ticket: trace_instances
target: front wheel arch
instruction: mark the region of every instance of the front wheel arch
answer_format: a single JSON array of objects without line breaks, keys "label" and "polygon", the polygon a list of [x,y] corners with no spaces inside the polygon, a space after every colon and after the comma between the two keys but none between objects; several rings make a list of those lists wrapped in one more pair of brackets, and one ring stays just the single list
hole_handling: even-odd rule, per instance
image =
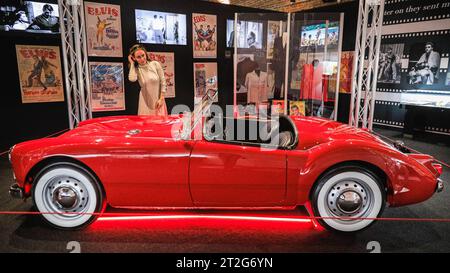
[{"label": "front wheel arch", "polygon": [[104,186],[102,182],[94,171],[88,166],[82,162],[78,160],[71,157],[65,156],[54,156],[43,159],[32,167],[26,176],[24,187],[25,189],[29,189],[25,193],[26,198],[31,196],[31,189],[36,178],[39,173],[44,169],[52,165],[57,164],[62,164],[66,163],[75,165],[84,169],[97,180],[101,190],[101,192],[105,200],[107,200],[106,192]]}]

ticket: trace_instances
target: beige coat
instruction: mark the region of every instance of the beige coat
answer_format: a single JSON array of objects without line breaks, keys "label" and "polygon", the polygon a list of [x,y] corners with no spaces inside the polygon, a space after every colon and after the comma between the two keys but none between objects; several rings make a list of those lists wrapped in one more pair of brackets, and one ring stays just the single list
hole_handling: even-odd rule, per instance
[{"label": "beige coat", "polygon": [[147,63],[144,65],[139,65],[138,67],[132,66],[130,68],[128,79],[132,82],[138,81],[141,88],[140,92],[139,99],[138,115],[167,115],[167,108],[164,100],[163,105],[160,109],[156,109],[156,104],[161,95],[161,92],[164,96],[166,92],[166,82],[163,70],[160,63],[156,61],[152,61]]}]

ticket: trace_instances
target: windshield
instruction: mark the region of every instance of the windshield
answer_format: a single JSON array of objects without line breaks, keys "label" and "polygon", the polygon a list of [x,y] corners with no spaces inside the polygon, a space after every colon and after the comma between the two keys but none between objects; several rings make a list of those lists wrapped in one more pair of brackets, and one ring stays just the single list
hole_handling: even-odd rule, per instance
[{"label": "windshield", "polygon": [[[199,103],[196,104],[192,113],[185,113],[183,117],[183,131],[181,137],[183,139],[189,139],[192,132],[202,120],[203,117],[209,115],[209,111],[212,104],[216,99],[218,92],[217,88],[209,88],[204,95]],[[207,80],[208,84],[212,85],[216,81],[215,77]]]}]

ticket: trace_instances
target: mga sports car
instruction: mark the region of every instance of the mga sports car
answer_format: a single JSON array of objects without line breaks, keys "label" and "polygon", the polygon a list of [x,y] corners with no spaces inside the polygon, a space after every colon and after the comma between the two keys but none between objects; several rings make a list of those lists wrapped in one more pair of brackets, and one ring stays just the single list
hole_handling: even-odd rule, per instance
[{"label": "mga sports car", "polygon": [[[314,215],[322,225],[331,230],[353,232],[366,228],[380,216],[386,204],[393,207],[422,202],[443,189],[443,183],[439,178],[443,168],[429,155],[408,153],[401,145],[389,144],[366,131],[321,118],[280,116],[276,119],[242,118],[226,118],[216,117],[205,120],[182,114],[165,117],[147,116],[117,116],[92,119],[80,123],[78,127],[59,136],[20,143],[11,148],[10,157],[16,182],[9,190],[13,197],[25,199],[30,197],[46,222],[60,229],[77,229],[89,225],[101,214],[106,206],[129,208],[162,208],[253,209],[257,208],[294,209],[298,206],[310,204]],[[200,103],[200,112],[210,107],[214,96],[208,93]],[[269,138],[262,138],[259,131],[253,138],[250,128],[263,128]],[[204,126],[200,138],[191,138],[197,126]],[[241,133],[235,128],[246,128]]]}]

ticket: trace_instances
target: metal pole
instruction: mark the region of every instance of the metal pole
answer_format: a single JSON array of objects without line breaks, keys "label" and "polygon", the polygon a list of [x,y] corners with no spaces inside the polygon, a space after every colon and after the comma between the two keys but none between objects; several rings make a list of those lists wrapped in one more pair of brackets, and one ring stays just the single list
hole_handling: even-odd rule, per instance
[{"label": "metal pole", "polygon": [[234,84],[233,88],[234,92],[233,101],[234,109],[233,113],[234,112],[233,116],[236,117],[237,117],[238,113],[237,112],[238,109],[237,104],[237,58],[237,38],[238,34],[237,29],[238,15],[239,14],[235,13],[234,24],[234,48],[233,67],[234,71],[233,76]]},{"label": "metal pole", "polygon": [[291,22],[290,17],[291,19],[291,14],[289,11],[288,15],[287,26],[287,42],[286,51],[285,56],[286,54],[285,63],[285,76],[284,104],[284,114],[287,114],[287,104],[288,86],[288,80],[289,72],[288,74],[289,66],[289,62],[290,42],[290,32]]},{"label": "metal pole", "polygon": [[58,5],[60,14],[59,18],[61,35],[62,49],[63,66],[64,72],[66,76],[64,76],[66,97],[68,110],[69,128],[72,129],[74,128],[74,122],[72,114],[73,110],[72,105],[72,96],[69,78],[68,76],[69,72],[68,63],[69,61],[67,57],[67,52],[66,37],[67,33],[66,26],[64,21],[66,10],[64,5],[63,0],[58,0]]},{"label": "metal pole", "polygon": [[[384,12],[384,1],[380,1],[378,11],[378,21],[376,27],[377,38],[376,43],[376,51],[375,60],[374,67],[375,65],[374,72],[374,76],[372,86],[373,87],[372,92],[372,98],[370,106],[369,119],[368,129],[372,132],[373,124],[373,120],[375,108],[375,104],[377,85],[377,79],[379,64],[380,50],[382,34],[382,27]],[[376,26],[371,26],[374,27]]]},{"label": "metal pole", "polygon": [[[359,103],[355,103],[357,95],[357,91],[359,84],[359,77],[358,79],[359,71],[359,63],[361,62],[360,53],[362,45],[362,37],[361,37],[363,17],[364,15],[364,0],[360,0],[359,3],[358,20],[358,24],[356,37],[355,48],[355,52],[353,64],[352,86],[350,106],[349,119],[349,125],[353,126],[358,127],[358,118],[357,113],[355,116],[355,109]],[[363,57],[362,61],[365,59]]]},{"label": "metal pole", "polygon": [[334,112],[334,118],[335,122],[337,120],[338,112],[339,95],[340,85],[340,68],[341,64],[342,46],[342,42],[344,26],[344,13],[340,13],[339,33],[338,52],[338,62],[337,73],[336,78],[337,76],[336,83],[335,99]]}]

